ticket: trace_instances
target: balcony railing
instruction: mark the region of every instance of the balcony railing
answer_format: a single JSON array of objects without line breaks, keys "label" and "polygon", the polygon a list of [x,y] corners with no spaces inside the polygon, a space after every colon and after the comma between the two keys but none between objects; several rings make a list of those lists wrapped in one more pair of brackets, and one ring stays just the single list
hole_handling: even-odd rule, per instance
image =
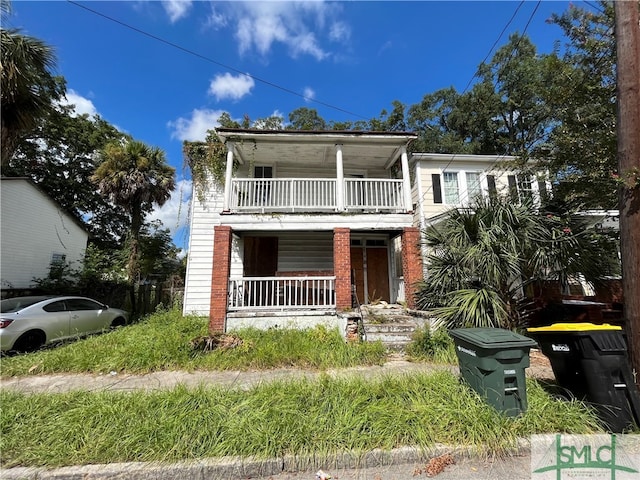
[{"label": "balcony railing", "polygon": [[279,178],[277,179],[233,179],[230,209],[234,211],[259,211],[263,212],[278,211],[292,212],[301,211],[326,212],[337,211],[403,212],[408,210],[403,203],[403,180],[387,179],[345,179],[343,186],[343,205],[339,205],[340,200],[337,195],[338,181],[334,179],[304,179],[300,178],[292,179]]},{"label": "balcony railing", "polygon": [[335,309],[336,304],[335,295],[335,276],[303,277],[279,277],[244,277],[229,280],[229,298],[228,307],[229,311],[250,310],[315,309]]}]

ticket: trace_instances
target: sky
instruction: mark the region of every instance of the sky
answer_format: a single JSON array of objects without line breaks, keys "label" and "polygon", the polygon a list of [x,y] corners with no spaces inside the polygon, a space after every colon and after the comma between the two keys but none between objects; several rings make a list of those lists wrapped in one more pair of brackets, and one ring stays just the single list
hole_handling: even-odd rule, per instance
[{"label": "sky", "polygon": [[[67,80],[67,99],[79,113],[97,114],[136,139],[165,150],[168,163],[177,169],[177,188],[170,201],[152,214],[172,231],[175,244],[184,249],[188,244],[188,207],[191,196],[190,172],[183,167],[182,146],[183,140],[203,140],[207,130],[215,127],[222,111],[239,121],[246,115],[253,120],[277,114],[285,117],[299,107],[315,108],[326,121],[367,120],[379,116],[383,109],[390,110],[395,99],[409,106],[420,101],[424,95],[452,85],[461,93],[473,78],[479,64],[507,41],[510,33],[526,31],[540,53],[549,53],[557,41],[564,41],[560,28],[548,22],[551,14],[565,11],[570,3],[558,1],[416,1],[330,2],[322,1],[230,2],[173,0],[167,1],[36,1],[14,0],[8,24],[53,46],[58,57],[57,72]],[[583,2],[574,4],[589,9]]]}]

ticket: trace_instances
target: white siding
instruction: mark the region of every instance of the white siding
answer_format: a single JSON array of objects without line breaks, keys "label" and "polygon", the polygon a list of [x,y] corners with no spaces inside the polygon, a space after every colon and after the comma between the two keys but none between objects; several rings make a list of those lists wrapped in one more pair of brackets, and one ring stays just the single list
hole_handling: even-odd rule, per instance
[{"label": "white siding", "polygon": [[214,227],[220,224],[220,213],[223,207],[223,198],[222,189],[218,186],[211,186],[207,195],[202,203],[198,198],[194,191],[192,197],[189,246],[185,283],[185,292],[183,310],[185,314],[192,313],[208,316],[210,308],[211,281],[214,245]]},{"label": "white siding", "polygon": [[33,286],[33,278],[43,278],[48,276],[53,254],[65,255],[65,262],[71,262],[74,269],[80,267],[84,257],[88,236],[87,232],[52,200],[28,181],[23,179],[3,179],[1,183],[1,215],[0,238],[2,288],[28,288]]},{"label": "white siding", "polygon": [[292,232],[279,236],[278,247],[278,272],[297,271],[324,270],[333,270],[333,232]]}]

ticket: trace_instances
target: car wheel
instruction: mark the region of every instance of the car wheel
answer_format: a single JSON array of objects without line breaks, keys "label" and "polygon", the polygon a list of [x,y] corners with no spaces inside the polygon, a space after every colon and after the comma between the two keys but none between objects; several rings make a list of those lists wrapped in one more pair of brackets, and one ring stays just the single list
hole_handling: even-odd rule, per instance
[{"label": "car wheel", "polygon": [[111,324],[111,328],[114,329],[125,325],[125,319],[121,317],[117,317],[119,318],[114,319]]},{"label": "car wheel", "polygon": [[34,331],[29,331],[20,336],[16,341],[14,345],[13,350],[20,352],[32,352],[37,350],[43,346],[45,342],[45,336],[43,332],[36,330],[32,330]]}]

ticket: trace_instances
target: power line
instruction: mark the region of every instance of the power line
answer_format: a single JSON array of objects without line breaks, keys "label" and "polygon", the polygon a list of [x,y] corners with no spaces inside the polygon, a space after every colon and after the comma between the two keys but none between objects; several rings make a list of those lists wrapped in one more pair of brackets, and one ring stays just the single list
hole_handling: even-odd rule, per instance
[{"label": "power line", "polygon": [[135,32],[145,36],[188,54],[223,68],[247,77],[259,82],[287,93],[301,98],[309,102],[313,102],[317,104],[361,119],[367,120],[369,118],[317,99],[309,97],[288,88],[267,80],[242,71],[236,68],[218,61],[177,44],[110,16],[81,4],[73,0],[66,0],[71,4]]}]

